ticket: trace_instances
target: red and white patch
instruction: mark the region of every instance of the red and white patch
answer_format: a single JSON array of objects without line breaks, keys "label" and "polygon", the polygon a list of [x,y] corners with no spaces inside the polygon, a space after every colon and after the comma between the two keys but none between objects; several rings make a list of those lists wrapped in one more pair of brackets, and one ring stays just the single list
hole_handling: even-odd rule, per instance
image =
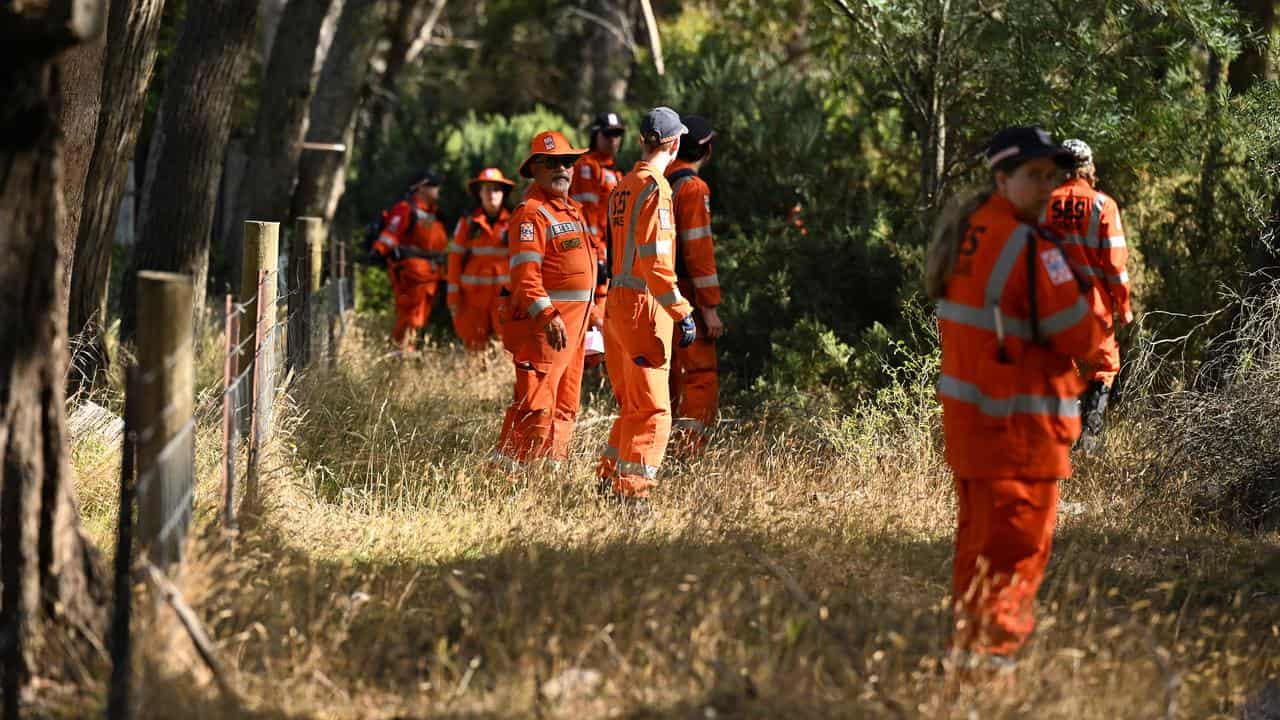
[{"label": "red and white patch", "polygon": [[536,229],[534,223],[530,222],[522,222],[520,225],[520,242],[534,242]]},{"label": "red and white patch", "polygon": [[1072,280],[1073,275],[1062,252],[1056,248],[1051,248],[1040,252],[1040,258],[1050,280],[1055,286],[1063,284]]},{"label": "red and white patch", "polygon": [[545,150],[549,151],[554,150],[556,146],[556,142],[554,137],[550,136],[543,137],[543,145]]}]

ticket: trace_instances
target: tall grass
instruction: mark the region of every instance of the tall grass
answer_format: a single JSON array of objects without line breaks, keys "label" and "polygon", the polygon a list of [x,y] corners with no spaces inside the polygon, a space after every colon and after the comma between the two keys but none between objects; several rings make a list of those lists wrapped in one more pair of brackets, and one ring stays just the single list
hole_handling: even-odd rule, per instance
[{"label": "tall grass", "polygon": [[[181,585],[215,637],[243,698],[237,705],[222,699],[166,613],[134,625],[146,639],[140,653],[140,717],[247,717],[691,717],[1005,717],[1072,718],[1233,717],[1280,672],[1280,562],[1274,532],[1235,524],[1162,485],[1175,462],[1187,478],[1203,476],[1217,466],[1154,454],[1182,398],[1143,399],[1113,427],[1103,459],[1086,461],[1063,489],[1065,503],[1049,577],[1041,593],[1041,624],[1012,689],[958,688],[942,669],[954,509],[950,481],[939,456],[932,356],[901,367],[894,383],[847,414],[762,412],[723,426],[705,456],[670,460],[650,517],[634,516],[594,497],[592,468],[614,410],[606,392],[589,392],[569,464],[513,479],[486,464],[510,387],[512,371],[498,349],[477,357],[443,346],[410,363],[383,357],[382,327],[353,332],[336,367],[313,369],[291,388],[264,468],[265,508],[231,539],[214,525],[217,466],[213,424],[202,425],[197,526]],[[79,487],[87,522],[104,544],[114,521],[112,474],[81,472]],[[1258,368],[1280,356],[1271,344],[1249,361]],[[1226,394],[1221,387],[1190,390],[1207,398]],[[1223,374],[1224,382],[1256,382],[1237,372]],[[77,702],[102,702],[101,686]]]}]

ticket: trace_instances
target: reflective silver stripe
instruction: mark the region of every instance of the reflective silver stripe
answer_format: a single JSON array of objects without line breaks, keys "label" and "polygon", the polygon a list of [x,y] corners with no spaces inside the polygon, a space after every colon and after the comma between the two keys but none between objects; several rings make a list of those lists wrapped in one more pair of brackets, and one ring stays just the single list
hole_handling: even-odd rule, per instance
[{"label": "reflective silver stripe", "polygon": [[1008,417],[1016,413],[1021,414],[1049,415],[1061,417],[1079,417],[1079,405],[1076,397],[1059,397],[1040,395],[1016,395],[1005,398],[994,398],[983,394],[978,386],[948,375],[941,375],[938,384],[938,394],[960,401],[977,405],[980,412],[991,417]]},{"label": "reflective silver stripe", "polygon": [[1024,224],[1019,226],[1006,240],[989,277],[985,292],[985,298],[988,304],[992,306],[998,305],[1015,263],[1025,246],[1032,229]]},{"label": "reflective silver stripe", "polygon": [[600,203],[600,197],[594,193],[579,193],[571,196],[572,199],[582,203]]},{"label": "reflective silver stripe", "polygon": [[1083,298],[1079,297],[1071,306],[1040,320],[1040,328],[1042,333],[1050,336],[1055,335],[1071,328],[1084,318],[1088,311],[1088,307]]},{"label": "reflective silver stripe", "polygon": [[619,474],[635,476],[640,476],[648,480],[655,480],[658,474],[659,468],[655,466],[650,466],[640,463],[625,461],[619,461],[618,466]]},{"label": "reflective silver stripe", "polygon": [[647,287],[644,281],[637,277],[629,275],[615,277],[610,280],[610,285],[614,287],[622,287],[640,291],[645,291]]},{"label": "reflective silver stripe", "polygon": [[1072,245],[1087,246],[1088,242],[1085,236],[1077,234],[1063,234],[1061,238],[1064,245]]},{"label": "reflective silver stripe", "polygon": [[656,300],[663,305],[667,307],[673,306],[683,301],[683,298],[678,288],[673,288],[670,292],[657,296]]},{"label": "reflective silver stripe", "polygon": [[540,205],[537,209],[540,214],[550,223],[555,223],[556,221],[553,214],[547,209],[545,205]]},{"label": "reflective silver stripe", "polygon": [[1110,284],[1124,284],[1129,282],[1129,276],[1126,270],[1117,275],[1109,275],[1102,269],[1091,266],[1083,266],[1077,268],[1083,273],[1095,277],[1103,279]]},{"label": "reflective silver stripe", "polygon": [[685,175],[676,180],[671,186],[672,187],[673,195],[688,181],[696,175]]},{"label": "reflective silver stripe", "polygon": [[1099,238],[1103,206],[1106,201],[1105,196],[1098,194],[1095,198],[1092,209],[1088,231],[1086,236],[1088,244],[1091,246],[1097,244]]},{"label": "reflective silver stripe", "polygon": [[643,258],[655,257],[661,254],[669,254],[671,251],[671,245],[670,241],[657,241],[651,244],[640,245],[637,250],[638,257]]},{"label": "reflective silver stripe", "polygon": [[[953,302],[944,299],[937,302],[937,318],[995,333],[997,332],[993,314],[990,310]],[[1002,315],[1002,324],[1005,335],[1029,339],[1031,334],[1029,324],[1024,320],[1008,317]]]},{"label": "reflective silver stripe", "polygon": [[1126,247],[1126,239],[1124,235],[1116,235],[1101,240],[1100,243],[1101,247],[1110,249]]},{"label": "reflective silver stripe", "polygon": [[543,254],[535,251],[524,251],[511,256],[509,262],[509,268],[513,269],[519,265],[532,262],[541,263],[543,259]]},{"label": "reflective silver stripe", "polygon": [[691,280],[694,287],[702,289],[720,286],[719,285],[718,274],[712,274],[712,275],[693,277]]},{"label": "reflective silver stripe", "polygon": [[487,246],[481,247],[471,248],[472,254],[480,256],[506,256],[508,253],[507,248],[503,247]]},{"label": "reflective silver stripe", "polygon": [[594,298],[594,289],[587,289],[585,290],[552,290],[548,292],[550,299],[559,302],[591,302]]},{"label": "reflective silver stripe", "polygon": [[[639,216],[647,198],[657,190],[657,182],[650,182],[641,190],[635,199],[625,239],[621,265],[622,271],[613,281],[615,285],[621,285],[625,287],[635,287],[621,282],[626,278],[633,278],[632,271],[636,255],[635,234]],[[644,289],[644,284],[642,280],[636,289]]]},{"label": "reflective silver stripe", "polygon": [[1123,271],[1118,275],[1108,275],[1107,278],[1108,282],[1112,284],[1124,284],[1129,282],[1129,276],[1127,271]]},{"label": "reflective silver stripe", "polygon": [[394,247],[397,243],[394,239],[384,234],[379,237],[376,244],[381,244],[387,247]]},{"label": "reflective silver stripe", "polygon": [[505,275],[493,276],[487,276],[469,275],[465,274],[460,277],[460,282],[472,285],[502,285],[509,282],[509,276]]},{"label": "reflective silver stripe", "polygon": [[601,455],[602,458],[616,460],[620,458],[620,452],[618,448],[611,445],[607,445]]},{"label": "reflective silver stripe", "polygon": [[450,241],[447,247],[447,251],[451,253],[464,253],[468,249],[460,245],[453,241]]},{"label": "reflective silver stripe", "polygon": [[692,228],[678,232],[680,241],[688,241],[712,236],[711,227],[708,225],[698,227]]},{"label": "reflective silver stripe", "polygon": [[552,300],[548,297],[539,297],[532,302],[528,307],[527,312],[531,317],[535,317],[542,312],[552,306]]}]

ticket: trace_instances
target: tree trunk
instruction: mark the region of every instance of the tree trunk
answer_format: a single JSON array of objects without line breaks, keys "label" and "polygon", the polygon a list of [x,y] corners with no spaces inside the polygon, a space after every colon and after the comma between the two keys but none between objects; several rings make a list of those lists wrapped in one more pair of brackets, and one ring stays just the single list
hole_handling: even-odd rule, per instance
[{"label": "tree trunk", "polygon": [[[308,112],[324,56],[319,51],[322,25],[336,21],[344,0],[292,0],[285,7],[260,92],[255,128],[247,147],[247,165],[234,207],[246,216],[231,219],[229,233],[239,238],[241,220],[260,220],[287,223],[301,149],[308,125]],[[239,253],[233,252],[229,278],[240,277]],[[223,244],[230,249],[234,238],[226,237]]]},{"label": "tree trunk", "polygon": [[1275,80],[1277,76],[1273,48],[1278,40],[1277,33],[1277,10],[1278,0],[1235,0],[1234,4],[1238,7],[1242,18],[1261,36],[1261,43],[1247,43],[1230,64],[1229,79],[1233,94],[1238,95],[1245,93],[1257,82]]},{"label": "tree trunk", "polygon": [[346,0],[337,24],[330,49],[326,57],[311,105],[307,139],[316,142],[344,142],[348,148],[346,152],[304,152],[299,163],[298,180],[293,199],[292,213],[294,217],[311,216],[324,218],[326,230],[332,221],[351,154],[351,146],[355,123],[370,74],[370,65],[385,18],[385,3],[378,0]]},{"label": "tree trunk", "polygon": [[[66,338],[65,314],[59,306],[61,265],[57,237],[63,217],[60,183],[59,85],[53,57],[62,48],[97,34],[103,10],[95,2],[56,0],[0,8],[0,258],[0,306],[7,309],[0,317],[0,580],[0,633],[5,717],[19,717],[22,689],[35,668],[36,655],[68,635],[66,627],[99,640],[105,621],[95,554],[80,533],[70,469],[64,446]],[[65,625],[55,633],[41,628],[49,619]],[[81,643],[66,643],[67,650]]]},{"label": "tree trunk", "polygon": [[238,83],[244,71],[253,39],[257,0],[204,0],[187,5],[188,14],[167,75],[157,131],[156,168],[147,182],[151,187],[142,221],[141,233],[127,272],[122,299],[121,339],[133,338],[137,313],[134,290],[138,270],[156,270],[187,274],[193,278],[193,304],[198,320],[203,311],[212,227],[224,150],[229,137]]},{"label": "tree trunk", "polygon": [[80,217],[70,284],[69,331],[74,334],[89,330],[92,335],[77,354],[69,375],[73,389],[98,383],[109,364],[102,336],[107,325],[107,289],[118,215],[131,161],[134,155],[157,51],[157,42],[165,0],[112,0],[101,89],[101,102],[112,111],[103,115],[97,126],[97,137],[84,186],[83,213]]},{"label": "tree trunk", "polygon": [[106,31],[91,40],[68,50],[58,60],[61,106],[58,120],[63,136],[62,193],[65,211],[58,235],[60,257],[63,263],[59,308],[67,308],[72,274],[70,265],[74,254],[89,166],[94,150],[103,82],[103,65]]}]

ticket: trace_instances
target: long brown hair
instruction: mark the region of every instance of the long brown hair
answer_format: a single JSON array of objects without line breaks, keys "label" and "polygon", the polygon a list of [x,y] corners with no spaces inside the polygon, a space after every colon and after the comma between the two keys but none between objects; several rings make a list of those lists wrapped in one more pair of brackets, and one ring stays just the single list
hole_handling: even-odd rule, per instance
[{"label": "long brown hair", "polygon": [[931,242],[926,252],[925,265],[925,287],[927,295],[935,301],[945,295],[947,283],[954,269],[959,246],[968,228],[968,219],[995,191],[993,186],[985,190],[970,193],[949,202],[940,215],[935,226]]}]

